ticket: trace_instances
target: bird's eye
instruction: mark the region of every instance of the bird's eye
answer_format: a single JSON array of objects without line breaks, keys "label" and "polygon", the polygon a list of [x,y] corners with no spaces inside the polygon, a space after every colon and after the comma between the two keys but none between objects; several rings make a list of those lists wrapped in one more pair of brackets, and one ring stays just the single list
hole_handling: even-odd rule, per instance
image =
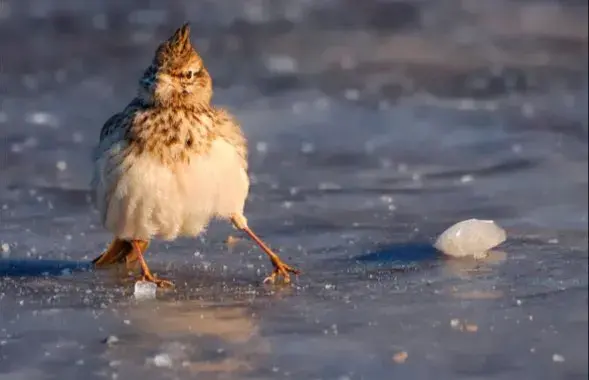
[{"label": "bird's eye", "polygon": [[185,77],[188,79],[191,79],[193,76],[193,71],[190,70],[185,73]]}]

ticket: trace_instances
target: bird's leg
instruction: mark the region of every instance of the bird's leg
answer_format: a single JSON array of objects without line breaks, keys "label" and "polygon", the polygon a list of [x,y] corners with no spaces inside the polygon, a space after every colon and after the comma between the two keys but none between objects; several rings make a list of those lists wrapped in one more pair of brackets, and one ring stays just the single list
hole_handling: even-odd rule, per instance
[{"label": "bird's leg", "polygon": [[264,283],[274,283],[277,277],[282,276],[285,283],[290,283],[290,273],[297,275],[300,274],[300,271],[286,264],[248,227],[246,218],[242,215],[232,215],[231,220],[235,227],[243,231],[261,248],[263,252],[267,254],[273,265],[274,269],[271,275],[264,279]]},{"label": "bird's leg", "polygon": [[[126,255],[125,258],[125,262],[127,270],[132,270],[136,267],[136,263],[139,261],[139,257],[140,255],[136,249],[133,247],[131,254]],[[139,252],[144,252],[148,249],[150,242],[148,241],[140,240],[136,242],[139,244],[140,251]]]},{"label": "bird's leg", "polygon": [[136,256],[140,263],[143,274],[142,280],[155,283],[159,287],[174,287],[173,282],[163,279],[159,279],[154,276],[149,269],[145,260],[143,254],[147,248],[148,242],[137,240],[132,240],[131,243],[135,252]]}]

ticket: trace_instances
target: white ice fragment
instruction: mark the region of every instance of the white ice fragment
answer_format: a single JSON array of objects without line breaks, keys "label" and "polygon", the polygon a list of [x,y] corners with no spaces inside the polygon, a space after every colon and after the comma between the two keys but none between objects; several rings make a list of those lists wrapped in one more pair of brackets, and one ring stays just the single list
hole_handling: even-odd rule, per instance
[{"label": "white ice fragment", "polygon": [[475,178],[471,175],[467,174],[468,175],[464,175],[460,178],[460,182],[463,183],[468,183],[473,181],[474,179]]},{"label": "white ice fragment", "polygon": [[61,160],[56,163],[56,166],[59,171],[65,171],[67,168],[67,163],[65,161]]},{"label": "white ice fragment", "polygon": [[455,224],[443,232],[438,238],[434,245],[435,248],[450,256],[459,257],[472,256],[476,258],[482,258],[486,256],[488,251],[506,240],[506,232],[491,220],[487,220],[469,219]]},{"label": "white ice fragment", "polygon": [[167,353],[160,353],[162,354],[157,354],[153,359],[153,363],[158,367],[172,367],[172,361],[170,357]]},{"label": "white ice fragment", "polygon": [[3,254],[4,253],[10,253],[10,248],[9,244],[5,243],[2,243],[0,247],[0,248]]},{"label": "white ice fragment", "polygon": [[72,273],[71,269],[67,268],[65,268],[61,270],[61,275],[64,276],[70,276]]},{"label": "white ice fragment", "polygon": [[261,141],[256,144],[256,150],[260,153],[266,153],[268,149],[268,146],[266,142]]},{"label": "white ice fragment", "polygon": [[460,326],[460,320],[458,319],[452,319],[450,322],[450,326],[454,329],[458,329]]},{"label": "white ice fragment", "polygon": [[565,360],[565,359],[562,355],[558,354],[553,354],[552,358],[553,362],[564,362]]},{"label": "white ice fragment", "polygon": [[289,74],[293,73],[297,71],[298,65],[297,61],[293,57],[286,55],[274,55],[266,58],[265,65],[269,71],[274,73],[285,74]]},{"label": "white ice fragment", "polygon": [[393,197],[389,195],[382,195],[380,198],[380,200],[384,203],[390,204],[393,203]]},{"label": "white ice fragment", "polygon": [[155,283],[146,281],[136,281],[134,288],[134,295],[136,299],[151,299],[155,298],[156,294],[157,285]]},{"label": "white ice fragment", "polygon": [[28,123],[40,125],[45,125],[49,126],[54,127],[58,126],[58,120],[56,116],[46,112],[34,112],[27,115],[26,120]]}]

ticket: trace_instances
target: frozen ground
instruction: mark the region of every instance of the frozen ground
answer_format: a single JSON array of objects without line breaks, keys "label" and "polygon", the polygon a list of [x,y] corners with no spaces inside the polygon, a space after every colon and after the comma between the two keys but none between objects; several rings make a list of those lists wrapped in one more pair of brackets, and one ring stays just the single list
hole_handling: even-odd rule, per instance
[{"label": "frozen ground", "polygon": [[[349,1],[132,1],[0,0],[0,379],[338,379],[586,379],[588,375],[588,281],[587,4],[583,1]],[[177,291],[159,294],[156,300],[135,301],[132,282],[114,272],[89,272],[87,262],[102,250],[111,237],[98,226],[88,190],[91,148],[106,117],[131,99],[138,76],[151,57],[153,47],[186,18],[194,21],[195,39],[217,83],[216,103],[227,104],[242,122],[251,142],[253,187],[247,211],[252,226],[304,273],[291,288],[264,288],[258,282],[270,268],[262,254],[244,239],[229,247],[225,242],[232,229],[219,222],[201,239],[153,244],[148,257],[153,270],[176,281]],[[430,247],[439,233],[456,221],[469,218],[494,219],[508,231],[508,241],[484,262],[443,259]]]}]

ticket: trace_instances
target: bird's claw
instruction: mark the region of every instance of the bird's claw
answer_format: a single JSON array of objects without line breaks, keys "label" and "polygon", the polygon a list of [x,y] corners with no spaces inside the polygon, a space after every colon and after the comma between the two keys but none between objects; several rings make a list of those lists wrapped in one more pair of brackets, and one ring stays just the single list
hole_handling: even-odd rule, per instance
[{"label": "bird's claw", "polygon": [[290,277],[290,273],[295,275],[299,275],[300,271],[288,265],[281,262],[273,263],[274,267],[272,274],[265,278],[263,282],[265,284],[275,284],[278,277],[282,277],[284,284],[288,284],[291,282]]},{"label": "bird's claw", "polygon": [[163,279],[159,279],[155,277],[152,275],[143,275],[142,277],[142,281],[151,282],[156,284],[158,288],[173,288],[175,287],[174,283],[168,280]]}]

